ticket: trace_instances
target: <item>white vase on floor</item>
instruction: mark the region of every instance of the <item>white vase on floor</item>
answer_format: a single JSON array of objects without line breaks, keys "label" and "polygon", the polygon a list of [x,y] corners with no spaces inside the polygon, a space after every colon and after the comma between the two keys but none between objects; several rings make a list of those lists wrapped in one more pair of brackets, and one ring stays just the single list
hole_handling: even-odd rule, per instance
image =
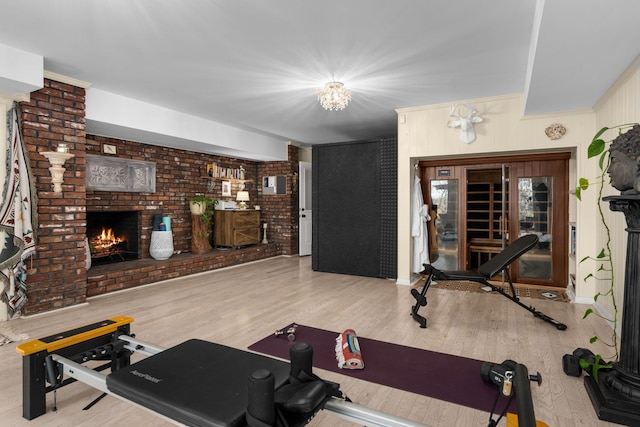
[{"label": "white vase on floor", "polygon": [[157,260],[165,260],[171,257],[174,251],[172,233],[171,231],[152,231],[149,252],[151,257]]}]

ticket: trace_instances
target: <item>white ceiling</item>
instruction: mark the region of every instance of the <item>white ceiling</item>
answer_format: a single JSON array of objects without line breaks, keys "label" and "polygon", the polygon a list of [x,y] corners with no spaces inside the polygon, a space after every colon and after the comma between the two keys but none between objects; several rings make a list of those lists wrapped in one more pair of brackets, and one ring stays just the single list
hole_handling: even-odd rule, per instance
[{"label": "white ceiling", "polygon": [[[93,88],[139,100],[179,112],[304,145],[347,141],[372,140],[396,136],[396,109],[517,93],[525,93],[524,115],[590,108],[640,52],[640,1],[634,0],[319,0],[21,0],[0,0],[0,44],[43,56],[45,70],[90,83]],[[352,101],[345,111],[323,111],[316,99],[316,91],[331,79],[341,81],[352,90]]]}]

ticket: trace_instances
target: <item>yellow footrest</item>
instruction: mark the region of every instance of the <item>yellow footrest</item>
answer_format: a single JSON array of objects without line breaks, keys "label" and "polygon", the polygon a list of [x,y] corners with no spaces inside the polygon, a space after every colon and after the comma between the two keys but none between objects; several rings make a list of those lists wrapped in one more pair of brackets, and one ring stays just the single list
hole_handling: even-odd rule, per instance
[{"label": "yellow footrest", "polygon": [[21,344],[16,347],[16,351],[20,354],[26,356],[46,350],[49,353],[53,353],[57,350],[114,332],[122,326],[132,323],[134,319],[126,316],[119,316],[63,332],[46,337],[34,340]]}]

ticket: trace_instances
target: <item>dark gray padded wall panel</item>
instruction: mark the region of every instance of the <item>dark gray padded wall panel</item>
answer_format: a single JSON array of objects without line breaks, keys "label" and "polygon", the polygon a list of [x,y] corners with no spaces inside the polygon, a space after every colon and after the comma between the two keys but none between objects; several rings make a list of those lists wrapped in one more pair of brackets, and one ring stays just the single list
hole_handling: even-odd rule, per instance
[{"label": "dark gray padded wall panel", "polygon": [[375,277],[380,277],[380,230],[381,226],[380,185],[380,156],[379,143],[345,143],[314,146],[312,154],[312,170],[313,202],[312,268],[317,271],[321,271]]},{"label": "dark gray padded wall panel", "polygon": [[379,142],[380,156],[380,172],[381,182],[380,201],[381,205],[380,256],[380,277],[397,279],[397,180],[398,170],[397,139]]}]

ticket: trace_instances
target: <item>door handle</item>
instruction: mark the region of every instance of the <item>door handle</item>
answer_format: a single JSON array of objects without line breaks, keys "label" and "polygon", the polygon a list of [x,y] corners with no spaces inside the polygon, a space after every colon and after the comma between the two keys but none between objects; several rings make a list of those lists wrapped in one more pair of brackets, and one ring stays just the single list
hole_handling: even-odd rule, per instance
[{"label": "door handle", "polygon": [[306,218],[306,215],[302,214],[301,216],[302,218]]}]

